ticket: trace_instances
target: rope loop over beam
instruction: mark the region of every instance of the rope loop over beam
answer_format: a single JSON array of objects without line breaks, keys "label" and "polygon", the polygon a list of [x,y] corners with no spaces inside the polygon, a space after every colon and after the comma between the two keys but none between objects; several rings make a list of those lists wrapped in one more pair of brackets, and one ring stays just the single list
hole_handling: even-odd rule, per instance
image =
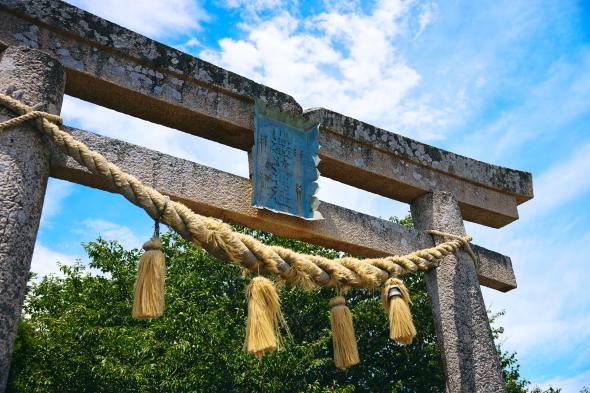
[{"label": "rope loop over beam", "polygon": [[319,286],[331,288],[377,288],[390,278],[409,272],[424,271],[437,267],[443,257],[463,247],[476,263],[477,259],[469,244],[471,237],[436,231],[427,232],[448,240],[434,247],[415,251],[406,255],[364,259],[349,257],[330,259],[320,256],[298,253],[286,248],[266,245],[249,235],[235,231],[228,225],[216,219],[197,214],[181,203],[167,200],[168,197],[123,171],[104,157],[59,128],[62,122],[61,117],[40,111],[6,95],[0,93],[0,103],[19,116],[0,123],[0,130],[35,119],[35,126],[65,154],[69,156],[131,202],[145,210],[149,216],[171,227],[184,238],[200,246],[216,257],[236,263],[249,270],[258,270],[262,273],[275,275],[287,281],[308,287]]}]

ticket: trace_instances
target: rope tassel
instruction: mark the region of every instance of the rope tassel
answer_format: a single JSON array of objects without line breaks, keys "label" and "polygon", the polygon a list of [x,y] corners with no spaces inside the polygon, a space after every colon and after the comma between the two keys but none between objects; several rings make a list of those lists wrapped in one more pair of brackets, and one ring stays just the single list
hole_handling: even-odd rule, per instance
[{"label": "rope tassel", "polygon": [[159,216],[155,219],[154,226],[154,232],[152,238],[143,245],[144,252],[140,259],[135,286],[135,293],[132,316],[138,319],[148,319],[162,316],[164,311],[164,285],[166,264],[165,263],[165,257],[161,250],[160,231],[160,220],[168,206],[169,198],[165,195],[163,206]]},{"label": "rope tassel", "polygon": [[330,317],[332,332],[334,357],[334,361],[337,368],[342,369],[346,369],[359,363],[359,358],[356,341],[351,312],[346,305],[346,299],[342,296],[336,296],[330,300]]},{"label": "rope tassel", "polygon": [[279,323],[286,328],[286,323],[281,312],[279,296],[273,283],[268,279],[257,275],[246,288],[246,295],[248,302],[248,313],[244,346],[244,350],[260,359],[265,353],[275,351],[280,345]]},{"label": "rope tassel", "polygon": [[381,300],[390,322],[390,338],[403,345],[407,345],[411,344],[413,339],[417,334],[413,321],[409,306],[410,302],[409,292],[401,280],[395,278],[389,278],[386,282],[383,289]]},{"label": "rope tassel", "polygon": [[145,251],[140,259],[135,286],[135,295],[132,314],[136,319],[148,319],[158,317],[164,314],[164,286],[165,264],[165,257],[161,250],[161,242],[158,237],[154,237],[143,245]]}]

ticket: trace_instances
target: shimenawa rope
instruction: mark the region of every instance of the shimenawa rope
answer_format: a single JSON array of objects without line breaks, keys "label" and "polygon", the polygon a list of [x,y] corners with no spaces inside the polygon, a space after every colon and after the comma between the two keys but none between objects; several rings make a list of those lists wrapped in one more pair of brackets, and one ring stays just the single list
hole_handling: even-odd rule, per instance
[{"label": "shimenawa rope", "polygon": [[234,232],[230,226],[215,219],[198,215],[179,202],[170,201],[164,210],[165,196],[154,189],[141,183],[137,178],[124,172],[101,155],[59,128],[62,119],[58,116],[38,111],[6,95],[0,94],[0,102],[20,116],[0,123],[0,129],[17,125],[36,118],[37,128],[44,134],[62,151],[111,186],[113,190],[119,193],[136,205],[142,207],[154,220],[161,216],[161,221],[174,229],[185,238],[194,242],[214,255],[238,263],[251,270],[259,266],[262,272],[266,271],[292,282],[311,282],[326,287],[335,287],[337,283],[341,288],[350,287],[374,288],[385,282],[389,277],[419,270],[427,270],[437,266],[440,259],[462,247],[476,260],[475,256],[468,245],[472,237],[455,235],[437,231],[429,231],[430,234],[441,236],[450,240],[428,249],[418,250],[407,255],[368,259],[360,259],[349,257],[330,259],[319,256],[302,254],[282,247],[265,245],[253,237],[246,234]]},{"label": "shimenawa rope", "polygon": [[[415,251],[407,255],[365,259],[349,257],[330,259],[319,256],[303,254],[278,246],[268,246],[249,235],[233,231],[230,226],[218,220],[197,214],[179,202],[169,201],[167,197],[128,174],[59,127],[62,122],[61,117],[40,111],[6,95],[0,93],[0,102],[19,116],[0,123],[0,132],[6,128],[34,120],[37,128],[62,151],[134,204],[144,209],[156,222],[156,226],[161,221],[175,230],[182,236],[200,246],[216,257],[241,264],[244,268],[278,276],[287,281],[308,287],[318,285],[330,288],[336,288],[339,295],[331,301],[332,325],[340,327],[333,331],[335,358],[339,367],[345,368],[358,363],[358,356],[350,312],[340,294],[351,287],[372,289],[386,283],[382,297],[391,323],[391,337],[402,344],[410,343],[415,332],[408,307],[410,303],[406,288],[396,277],[404,273],[430,269],[437,266],[443,257],[463,247],[476,264],[477,259],[469,244],[471,236],[461,236],[433,230],[427,232],[434,236],[440,236],[446,241],[434,247]],[[282,319],[277,297],[270,308],[268,299],[274,299],[270,283],[265,283],[264,290],[253,290],[250,284],[248,291],[251,304],[248,317],[249,335],[244,345],[257,356],[276,347],[273,336],[278,331],[277,322]],[[156,246],[148,247],[145,267],[148,272],[136,287],[141,289],[155,287],[158,296],[148,311],[140,313],[141,318],[160,315],[163,310],[163,279],[160,275],[164,268],[163,257]],[[147,306],[141,301],[133,307]],[[258,304],[268,304],[263,307],[253,307]],[[142,285],[145,280],[150,281],[149,285]],[[156,235],[152,241],[160,242]],[[260,320],[266,323],[252,323]]]}]

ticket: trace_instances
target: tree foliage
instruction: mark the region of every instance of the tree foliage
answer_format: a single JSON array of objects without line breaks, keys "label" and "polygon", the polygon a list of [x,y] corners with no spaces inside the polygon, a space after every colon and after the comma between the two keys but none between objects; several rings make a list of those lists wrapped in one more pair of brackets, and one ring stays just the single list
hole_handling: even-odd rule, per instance
[{"label": "tree foliage", "polygon": [[[345,372],[333,366],[328,301],[334,294],[332,290],[306,291],[284,283],[279,285],[282,305],[293,339],[286,342],[284,349],[268,355],[260,361],[242,351],[247,307],[243,291],[250,279],[240,268],[212,257],[202,250],[172,234],[163,235],[163,249],[167,262],[165,317],[141,322],[131,317],[134,278],[140,254],[139,250],[125,250],[117,243],[100,240],[84,245],[91,261],[88,267],[80,263],[70,266],[61,266],[62,276],[51,276],[32,281],[19,327],[9,382],[9,391],[20,392],[393,392],[444,392],[444,374],[437,346],[429,301],[421,274],[404,277],[412,295],[413,315],[419,332],[412,346],[402,347],[388,339],[388,323],[375,292],[359,290],[350,291],[347,300],[353,314],[361,363]],[[332,257],[340,255],[335,251],[263,233],[249,231],[265,242],[291,248],[298,251]],[[511,393],[526,392],[527,382],[521,379],[515,355],[500,352]]]}]

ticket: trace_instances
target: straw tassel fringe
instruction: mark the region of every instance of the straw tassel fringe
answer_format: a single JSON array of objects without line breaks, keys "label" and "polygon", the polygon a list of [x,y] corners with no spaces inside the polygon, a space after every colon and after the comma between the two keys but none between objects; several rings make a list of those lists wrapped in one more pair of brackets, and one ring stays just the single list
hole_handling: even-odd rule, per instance
[{"label": "straw tassel fringe", "polygon": [[351,313],[349,309],[346,305],[346,299],[342,296],[336,296],[330,300],[330,318],[332,331],[334,358],[336,367],[340,369],[346,369],[359,363],[359,357]]},{"label": "straw tassel fringe", "polygon": [[244,350],[260,359],[265,353],[274,351],[281,346],[281,339],[279,329],[280,324],[286,328],[286,323],[281,311],[280,302],[276,289],[272,282],[265,277],[257,276],[250,283],[246,289],[246,295],[248,302],[248,313],[244,346]]},{"label": "straw tassel fringe", "polygon": [[401,280],[395,278],[391,278],[386,281],[383,289],[381,299],[384,308],[390,322],[390,338],[403,345],[407,345],[411,344],[413,339],[416,335],[416,330],[412,318],[409,306],[410,302],[409,292]]},{"label": "straw tassel fringe", "polygon": [[140,259],[135,286],[135,295],[132,313],[133,317],[140,319],[146,319],[155,318],[163,315],[164,309],[164,287],[165,265],[165,257],[161,250],[161,242],[158,237],[154,237],[143,245],[145,251]]}]

